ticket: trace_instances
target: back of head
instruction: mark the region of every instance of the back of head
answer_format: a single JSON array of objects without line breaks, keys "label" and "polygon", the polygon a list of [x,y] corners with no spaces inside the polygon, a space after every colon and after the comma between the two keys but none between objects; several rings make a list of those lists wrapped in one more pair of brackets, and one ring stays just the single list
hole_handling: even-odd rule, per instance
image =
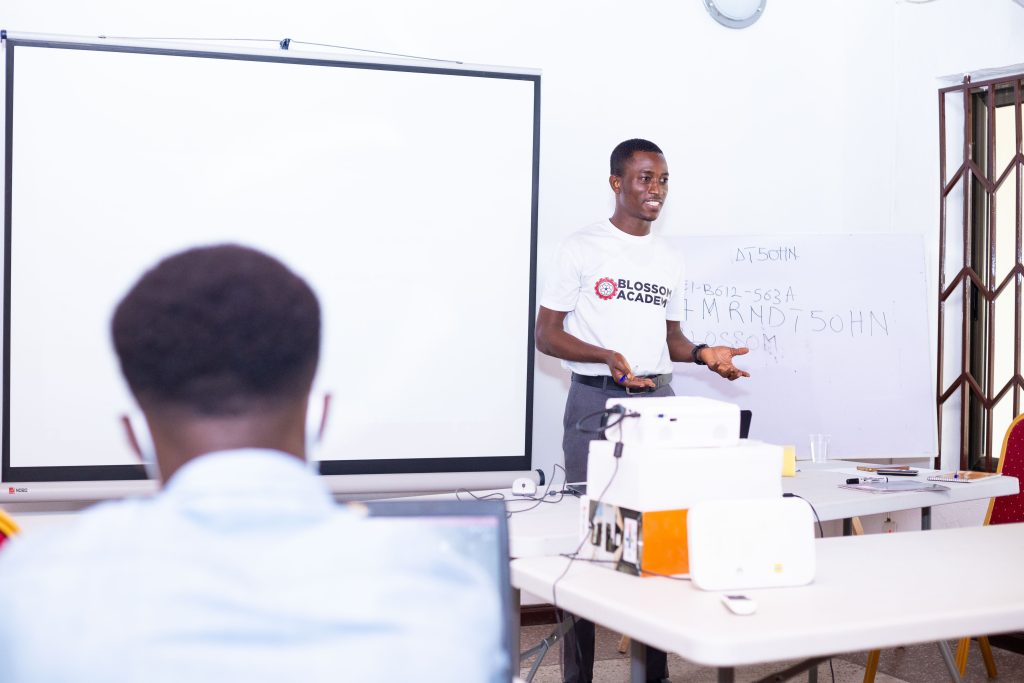
[{"label": "back of head", "polygon": [[622,176],[624,171],[624,167],[633,154],[639,152],[650,152],[659,154],[663,154],[662,150],[654,143],[644,139],[634,138],[619,143],[613,150],[610,157],[610,175],[615,176]]},{"label": "back of head", "polygon": [[168,257],[144,274],[117,306],[112,321],[112,337],[124,377],[143,409],[170,407],[200,416],[232,416],[306,397],[317,366],[320,334],[320,308],[309,285],[277,260],[259,251],[233,244],[191,249]]}]

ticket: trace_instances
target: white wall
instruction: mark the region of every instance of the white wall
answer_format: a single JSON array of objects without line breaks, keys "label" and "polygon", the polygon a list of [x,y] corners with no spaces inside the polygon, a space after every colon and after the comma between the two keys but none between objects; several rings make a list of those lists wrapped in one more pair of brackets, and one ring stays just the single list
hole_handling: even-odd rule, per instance
[{"label": "white wall", "polygon": [[[360,3],[317,0],[222,2],[211,0],[148,1],[5,0],[3,29],[36,32],[138,36],[289,38],[476,62],[538,67],[544,69],[539,258],[542,273],[558,243],[574,229],[611,213],[607,179],[607,153],[621,138],[650,137],[665,149],[672,174],[672,195],[657,229],[667,233],[918,232],[933,246],[931,292],[934,288],[938,206],[937,78],[951,73],[1024,62],[1024,9],[1009,0],[939,0],[924,5],[885,0],[771,0],[761,21],[740,32],[715,25],[699,0],[652,0],[642,3],[602,0],[433,0],[377,0]],[[560,419],[568,378],[557,362],[541,357],[536,370],[535,463],[546,470],[560,459]],[[458,191],[458,178],[430,178],[440,192]]]}]

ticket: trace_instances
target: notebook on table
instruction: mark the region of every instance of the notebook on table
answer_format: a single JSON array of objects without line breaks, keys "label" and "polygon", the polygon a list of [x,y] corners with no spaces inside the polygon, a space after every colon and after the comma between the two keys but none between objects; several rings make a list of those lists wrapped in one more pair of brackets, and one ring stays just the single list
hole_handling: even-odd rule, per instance
[{"label": "notebook on table", "polygon": [[937,481],[959,483],[969,483],[985,479],[1002,476],[1000,474],[976,471],[956,471],[936,474],[928,477],[929,481]]},{"label": "notebook on table", "polygon": [[839,487],[849,489],[874,493],[901,493],[921,491],[940,492],[949,490],[949,487],[943,486],[939,484],[929,484],[919,481],[907,481],[899,480],[897,481],[874,481],[846,484],[840,484]]}]

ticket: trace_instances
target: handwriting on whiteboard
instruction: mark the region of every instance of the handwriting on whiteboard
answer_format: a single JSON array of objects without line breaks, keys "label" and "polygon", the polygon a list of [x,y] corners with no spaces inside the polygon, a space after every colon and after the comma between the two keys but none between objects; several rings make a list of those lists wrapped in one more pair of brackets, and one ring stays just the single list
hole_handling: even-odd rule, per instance
[{"label": "handwriting on whiteboard", "polygon": [[[695,343],[749,347],[750,353],[735,363],[752,375],[739,382],[725,382],[688,363],[678,364],[676,372],[684,378],[677,391],[735,403],[755,414],[754,437],[769,443],[794,445],[805,456],[808,432],[832,433],[830,449],[852,458],[883,457],[933,457],[937,449],[934,387],[930,369],[927,278],[924,241],[920,234],[885,232],[856,234],[771,234],[668,236],[669,244],[678,249],[688,281],[678,285],[683,332]],[[886,370],[880,372],[877,358],[886,358]]]},{"label": "handwriting on whiteboard", "polygon": [[735,261],[752,263],[773,261],[782,262],[795,261],[799,259],[796,247],[792,246],[764,247],[748,246],[750,247],[738,247],[736,250]]},{"label": "handwriting on whiteboard", "polygon": [[745,346],[753,350],[763,351],[777,361],[787,340],[822,335],[843,336],[853,338],[889,336],[894,312],[883,307],[816,305],[814,294],[805,295],[790,285],[754,287],[724,283],[713,283],[688,280],[684,284],[683,331],[691,341],[713,345]]}]

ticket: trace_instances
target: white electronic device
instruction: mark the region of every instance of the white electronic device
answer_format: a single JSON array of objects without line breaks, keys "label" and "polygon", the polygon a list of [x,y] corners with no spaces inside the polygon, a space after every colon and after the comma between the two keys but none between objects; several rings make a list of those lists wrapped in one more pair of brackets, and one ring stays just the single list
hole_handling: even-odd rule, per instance
[{"label": "white electronic device", "polygon": [[512,484],[512,494],[515,496],[534,496],[537,492],[537,486],[535,482],[528,478],[522,477],[514,480]]},{"label": "white electronic device", "polygon": [[756,602],[752,599],[745,595],[739,594],[723,594],[720,599],[725,607],[734,614],[742,616],[750,615],[755,613],[757,608]]},{"label": "white electronic device", "polygon": [[590,441],[588,457],[588,490],[593,496],[603,491],[601,501],[637,511],[688,509],[697,501],[717,499],[754,498],[782,498],[782,472],[784,449],[780,446],[747,440],[730,447],[669,448],[644,444],[627,444],[621,448],[620,457],[615,457],[616,443],[604,440]]},{"label": "white electronic device", "polygon": [[665,447],[701,447],[734,446],[739,442],[740,411],[737,405],[721,401],[699,397],[671,396],[666,397],[632,398],[609,398],[606,403],[606,410],[618,406],[627,411],[625,415],[612,415],[607,419],[610,426],[604,432],[608,440],[631,444]]},{"label": "white electronic device", "polygon": [[713,500],[698,502],[690,508],[687,519],[690,576],[694,585],[701,589],[730,591],[739,589],[804,585],[813,581],[815,573],[814,522],[809,504],[799,498],[769,498],[765,499]]}]

